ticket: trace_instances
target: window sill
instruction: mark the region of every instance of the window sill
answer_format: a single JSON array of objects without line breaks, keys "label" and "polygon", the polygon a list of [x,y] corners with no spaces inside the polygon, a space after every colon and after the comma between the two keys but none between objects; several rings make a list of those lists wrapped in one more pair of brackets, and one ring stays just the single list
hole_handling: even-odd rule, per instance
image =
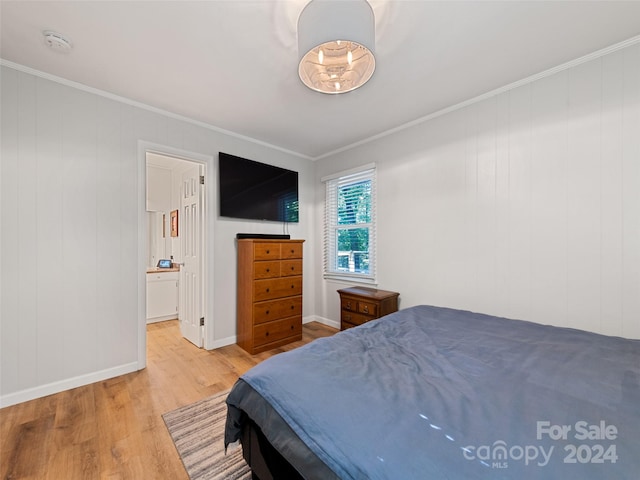
[{"label": "window sill", "polygon": [[323,277],[326,280],[342,283],[354,284],[355,283],[360,284],[373,285],[377,285],[376,279],[369,277],[365,277],[356,275],[340,274],[324,274]]}]

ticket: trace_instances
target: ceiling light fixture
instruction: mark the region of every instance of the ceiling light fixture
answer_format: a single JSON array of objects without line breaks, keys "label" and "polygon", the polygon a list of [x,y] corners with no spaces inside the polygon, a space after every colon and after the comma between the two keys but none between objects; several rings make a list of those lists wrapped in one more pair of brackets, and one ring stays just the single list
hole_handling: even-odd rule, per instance
[{"label": "ceiling light fixture", "polygon": [[306,86],[316,91],[329,94],[345,93],[360,87],[370,79],[375,69],[374,49],[375,45],[375,18],[372,8],[366,0],[312,0],[302,11],[298,20],[298,33],[299,77]]}]

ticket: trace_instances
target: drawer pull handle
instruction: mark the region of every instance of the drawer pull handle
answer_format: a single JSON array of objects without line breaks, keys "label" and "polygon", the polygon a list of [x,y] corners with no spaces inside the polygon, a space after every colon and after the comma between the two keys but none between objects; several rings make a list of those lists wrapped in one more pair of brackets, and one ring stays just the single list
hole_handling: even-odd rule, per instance
[{"label": "drawer pull handle", "polygon": [[266,272],[269,273],[270,271],[269,267],[268,269],[267,267]]},{"label": "drawer pull handle", "polygon": [[294,249],[291,249],[291,253],[293,254],[294,253]]},{"label": "drawer pull handle", "polygon": [[363,308],[364,312],[367,313],[369,312],[368,306],[365,305]]},{"label": "drawer pull handle", "polygon": [[292,324],[291,326],[291,330],[294,330],[294,326]]},{"label": "drawer pull handle", "polygon": [[294,305],[291,305],[290,309],[291,308],[292,311],[295,307]]},{"label": "drawer pull handle", "polygon": [[349,309],[353,308],[351,306],[351,302],[347,302],[347,303],[346,305],[348,309]]},{"label": "drawer pull handle", "polygon": [[270,312],[269,311],[269,310],[266,310],[265,314],[266,313],[267,316]]},{"label": "drawer pull handle", "polygon": [[269,332],[267,331],[265,334],[266,338],[267,337],[269,336]]},{"label": "drawer pull handle", "polygon": [[266,290],[266,293],[269,293],[270,291],[270,290],[268,287]]},{"label": "drawer pull handle", "polygon": [[296,270],[295,269],[292,265],[291,270],[292,271]]},{"label": "drawer pull handle", "polygon": [[291,285],[292,290],[294,288],[296,287],[293,285]]}]

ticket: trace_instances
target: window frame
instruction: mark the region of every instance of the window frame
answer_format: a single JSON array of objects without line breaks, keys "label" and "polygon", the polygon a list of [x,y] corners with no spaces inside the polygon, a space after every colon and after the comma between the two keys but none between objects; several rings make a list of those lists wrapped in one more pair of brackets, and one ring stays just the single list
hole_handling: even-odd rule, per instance
[{"label": "window frame", "polygon": [[[376,284],[376,233],[376,166],[372,163],[321,178],[325,185],[324,249],[323,276],[326,279],[372,284]],[[339,230],[357,229],[358,228],[369,228],[368,249],[369,271],[365,273],[341,271],[337,269],[338,247],[337,234]],[[358,183],[371,180],[370,206],[369,223],[338,224],[338,192],[339,188]]]}]

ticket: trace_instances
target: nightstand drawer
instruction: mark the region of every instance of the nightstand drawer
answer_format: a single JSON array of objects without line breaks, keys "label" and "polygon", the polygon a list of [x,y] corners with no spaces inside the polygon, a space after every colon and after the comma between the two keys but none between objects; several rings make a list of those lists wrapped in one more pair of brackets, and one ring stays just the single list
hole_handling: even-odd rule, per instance
[{"label": "nightstand drawer", "polygon": [[345,322],[355,326],[360,325],[372,320],[372,317],[352,312],[345,312],[343,311],[341,315],[341,322]]},{"label": "nightstand drawer", "polygon": [[378,316],[377,309],[377,304],[368,302],[359,301],[358,303],[358,307],[357,311],[362,314],[369,315],[376,317]]},{"label": "nightstand drawer", "polygon": [[346,298],[342,297],[344,298],[341,298],[341,309],[343,310],[356,312],[358,309],[358,301],[355,299],[346,297]]}]

